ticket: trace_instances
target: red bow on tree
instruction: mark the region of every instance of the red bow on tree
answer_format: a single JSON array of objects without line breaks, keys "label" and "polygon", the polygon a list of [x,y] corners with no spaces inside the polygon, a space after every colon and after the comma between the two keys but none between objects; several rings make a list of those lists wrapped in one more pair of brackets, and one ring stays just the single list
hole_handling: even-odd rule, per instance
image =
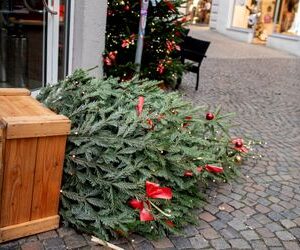
[{"label": "red bow on tree", "polygon": [[138,103],[136,107],[137,113],[139,117],[142,113],[144,104],[144,98],[143,96],[139,96],[138,101]]},{"label": "red bow on tree", "polygon": [[210,165],[206,165],[205,168],[208,172],[215,173],[223,173],[224,171],[223,167],[216,166]]},{"label": "red bow on tree", "polygon": [[[168,199],[166,200],[172,199],[172,191],[170,188],[166,187],[160,187],[158,184],[147,181],[146,182],[146,196],[147,198],[160,199]],[[155,219],[151,213],[151,205],[149,200],[145,201],[140,201],[136,199],[133,199],[129,201],[129,204],[132,208],[141,210],[140,211],[140,220],[143,221],[151,221]]]}]

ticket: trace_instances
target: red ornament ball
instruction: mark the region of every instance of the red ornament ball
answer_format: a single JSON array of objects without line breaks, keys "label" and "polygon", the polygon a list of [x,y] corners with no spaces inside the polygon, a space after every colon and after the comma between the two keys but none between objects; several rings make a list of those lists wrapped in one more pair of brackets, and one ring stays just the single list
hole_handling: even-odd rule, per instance
[{"label": "red ornament ball", "polygon": [[213,120],[215,118],[214,114],[209,112],[209,113],[206,114],[206,119],[209,120]]},{"label": "red ornament ball", "polygon": [[130,6],[129,5],[125,5],[123,9],[125,10],[123,11],[129,11],[130,10]]},{"label": "red ornament ball", "polygon": [[243,142],[239,140],[240,141],[236,141],[235,146],[239,148],[243,146]]}]

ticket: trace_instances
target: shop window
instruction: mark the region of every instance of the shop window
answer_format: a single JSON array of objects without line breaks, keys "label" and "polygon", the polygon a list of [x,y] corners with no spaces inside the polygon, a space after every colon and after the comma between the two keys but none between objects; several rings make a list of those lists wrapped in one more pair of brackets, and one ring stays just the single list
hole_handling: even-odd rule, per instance
[{"label": "shop window", "polygon": [[279,11],[277,17],[275,30],[278,34],[279,33],[291,35],[300,35],[300,0],[280,0],[282,1],[278,1],[278,7]]}]

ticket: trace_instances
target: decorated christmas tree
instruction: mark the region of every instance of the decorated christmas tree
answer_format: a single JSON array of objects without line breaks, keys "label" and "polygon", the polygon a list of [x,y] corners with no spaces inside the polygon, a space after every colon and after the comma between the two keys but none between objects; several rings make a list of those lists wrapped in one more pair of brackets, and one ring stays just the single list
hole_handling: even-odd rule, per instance
[{"label": "decorated christmas tree", "polygon": [[185,225],[197,221],[193,216],[193,209],[198,208],[203,200],[199,186],[211,182],[225,182],[237,172],[237,164],[248,155],[249,145],[239,138],[232,138],[228,133],[231,116],[221,114],[219,109],[213,112],[194,107],[180,97],[178,93],[166,93],[157,87],[158,82],[136,79],[120,83],[115,77],[104,80],[91,78],[86,72],[80,70],[56,85],[45,87],[37,98],[55,112],[68,116],[72,122],[72,128],[67,144],[62,191],[62,202],[61,213],[65,221],[79,230],[93,234],[105,239],[126,235],[132,231],[150,237],[161,237],[171,232],[176,232]]},{"label": "decorated christmas tree", "polygon": [[[149,3],[147,22],[144,39],[144,45],[141,68],[140,77],[149,79],[162,80],[167,84],[174,86],[177,78],[184,70],[184,66],[180,61],[180,45],[183,41],[183,37],[187,34],[187,30],[184,26],[187,20],[178,10],[184,1],[180,0],[168,1],[170,0],[161,1],[153,0]],[[134,64],[139,26],[141,7],[140,1],[130,0],[108,0],[107,22],[106,45],[106,50],[103,57],[104,63],[104,71],[107,76],[113,76],[118,77],[122,80],[128,80],[132,78],[136,71],[136,65]]]}]

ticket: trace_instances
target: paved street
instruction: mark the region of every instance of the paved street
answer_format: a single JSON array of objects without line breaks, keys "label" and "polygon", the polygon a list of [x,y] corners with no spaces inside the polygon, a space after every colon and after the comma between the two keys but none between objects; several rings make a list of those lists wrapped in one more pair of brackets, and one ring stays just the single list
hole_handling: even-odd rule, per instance
[{"label": "paved street", "polygon": [[[224,112],[236,112],[235,122],[236,126],[234,133],[238,136],[245,134],[253,138],[261,139],[267,143],[261,150],[262,160],[252,159],[245,163],[241,168],[242,175],[234,182],[216,187],[211,185],[207,193],[208,204],[199,211],[199,225],[185,228],[185,236],[179,237],[172,237],[155,242],[150,242],[139,236],[133,236],[130,241],[122,240],[112,242],[126,249],[239,249],[284,249],[295,250],[300,249],[300,100],[300,59],[290,55],[261,46],[237,42],[213,32],[198,27],[191,30],[191,35],[204,40],[211,40],[212,44],[208,52],[208,57],[203,63],[201,70],[199,92],[194,91],[196,77],[192,74],[186,75],[180,89],[186,96],[196,104],[207,105],[214,107],[221,103]],[[0,250],[7,249],[20,249],[24,250],[39,249],[105,249],[101,247],[93,246],[85,235],[76,234],[74,230],[67,228],[61,228],[58,230],[49,232],[1,245]]]}]

